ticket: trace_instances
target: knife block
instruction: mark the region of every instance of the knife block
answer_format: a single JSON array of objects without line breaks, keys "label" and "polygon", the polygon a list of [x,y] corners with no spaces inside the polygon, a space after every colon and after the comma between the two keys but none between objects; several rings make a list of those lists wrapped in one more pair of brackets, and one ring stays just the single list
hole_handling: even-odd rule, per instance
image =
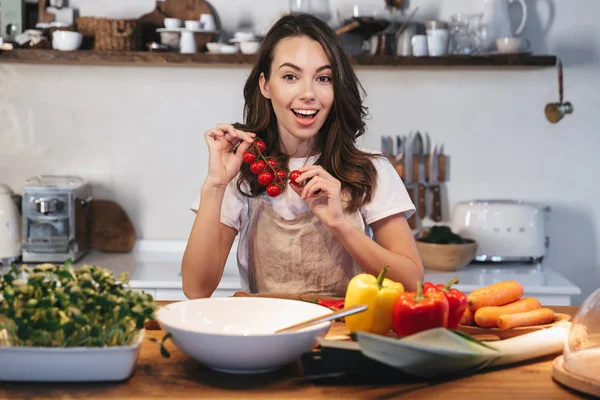
[{"label": "knife block", "polygon": [[[419,155],[413,155],[412,174],[412,178],[407,182],[405,159],[397,161],[392,157],[388,157],[393,166],[405,185],[412,202],[417,208],[417,212],[407,219],[411,229],[421,229],[423,221],[431,212],[429,205],[431,201],[431,194],[427,194],[431,189],[433,185],[430,184],[431,171],[430,168],[430,155],[428,154],[423,157],[425,172],[425,179],[419,179],[420,159]],[[438,154],[438,161],[439,171],[438,178],[440,190],[449,179],[450,161],[450,157],[445,154]],[[419,217],[419,206],[421,210],[425,209],[425,218]],[[445,197],[440,195],[442,199]]]}]

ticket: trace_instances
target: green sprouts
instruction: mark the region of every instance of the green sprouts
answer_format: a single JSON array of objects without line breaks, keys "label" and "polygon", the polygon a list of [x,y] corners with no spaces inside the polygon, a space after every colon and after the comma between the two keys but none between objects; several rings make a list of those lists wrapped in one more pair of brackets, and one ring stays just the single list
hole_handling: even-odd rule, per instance
[{"label": "green sprouts", "polygon": [[33,268],[13,265],[11,269],[0,277],[0,345],[56,347],[79,347],[124,346],[134,344],[146,320],[154,317],[156,305],[151,295],[131,290],[128,286],[128,272],[123,273],[116,280],[112,272],[94,265],[84,265],[79,270],[74,270],[69,259],[64,265],[40,264]]}]

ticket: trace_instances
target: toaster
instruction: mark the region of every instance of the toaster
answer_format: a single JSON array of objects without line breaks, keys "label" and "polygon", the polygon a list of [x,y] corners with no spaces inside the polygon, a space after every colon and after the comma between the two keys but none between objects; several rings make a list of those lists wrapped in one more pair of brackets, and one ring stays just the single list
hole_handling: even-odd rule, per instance
[{"label": "toaster", "polygon": [[542,261],[549,246],[549,239],[546,235],[545,224],[550,208],[518,200],[484,199],[456,203],[452,211],[450,224],[452,231],[464,237],[474,239],[478,244],[474,260],[482,262],[538,262]]}]

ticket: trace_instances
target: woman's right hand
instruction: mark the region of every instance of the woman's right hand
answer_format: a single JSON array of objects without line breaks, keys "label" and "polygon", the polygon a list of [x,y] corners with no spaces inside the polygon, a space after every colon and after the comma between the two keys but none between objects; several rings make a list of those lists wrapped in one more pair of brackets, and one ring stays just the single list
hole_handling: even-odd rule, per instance
[{"label": "woman's right hand", "polygon": [[[245,151],[249,149],[253,142],[256,134],[235,129],[231,124],[219,124],[214,128],[209,130],[204,134],[209,150],[209,166],[206,180],[206,184],[216,187],[225,187],[236,175],[239,171],[243,162],[243,155]],[[232,150],[239,144],[235,152]]]}]

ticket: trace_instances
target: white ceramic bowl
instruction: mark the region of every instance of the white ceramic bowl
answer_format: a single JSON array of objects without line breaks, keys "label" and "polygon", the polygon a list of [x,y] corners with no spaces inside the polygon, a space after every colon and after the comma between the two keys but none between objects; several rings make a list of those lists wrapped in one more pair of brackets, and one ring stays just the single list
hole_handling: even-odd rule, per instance
[{"label": "white ceramic bowl", "polygon": [[212,53],[216,54],[220,53],[221,43],[215,42],[208,42],[210,43],[206,43],[207,48],[210,53]]},{"label": "white ceramic bowl", "polygon": [[256,41],[241,41],[239,44],[241,52],[244,54],[256,54],[258,51],[260,47],[260,42]]},{"label": "white ceramic bowl", "polygon": [[52,35],[52,45],[54,49],[62,51],[72,51],[77,50],[81,45],[83,36],[80,32],[66,31],[55,31]]},{"label": "white ceramic bowl", "polygon": [[170,29],[174,29],[179,28],[182,24],[182,20],[177,18],[165,18],[164,20],[164,24],[165,28]]},{"label": "white ceramic bowl", "polygon": [[223,54],[233,54],[238,52],[239,48],[237,45],[235,45],[221,44],[220,48],[220,52]]},{"label": "white ceramic bowl", "polygon": [[325,336],[331,325],[330,321],[295,332],[281,333],[275,334],[274,331],[306,320],[331,313],[330,309],[312,303],[293,300],[262,298],[233,298],[214,298],[191,300],[172,303],[159,309],[156,314],[156,318],[163,330],[171,333],[173,342],[186,354],[201,363],[215,370],[233,373],[260,373],[278,369],[297,360],[302,354],[313,349],[316,344],[317,337]]}]

